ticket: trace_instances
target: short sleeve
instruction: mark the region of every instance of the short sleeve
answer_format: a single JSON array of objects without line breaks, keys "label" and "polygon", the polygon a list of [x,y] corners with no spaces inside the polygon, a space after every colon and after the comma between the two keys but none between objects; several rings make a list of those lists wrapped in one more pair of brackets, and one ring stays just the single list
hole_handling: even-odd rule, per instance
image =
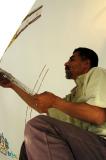
[{"label": "short sleeve", "polygon": [[97,67],[92,70],[91,71],[87,76],[85,82],[85,91],[86,103],[97,106],[102,108],[106,108],[106,70],[105,70],[101,68]]}]

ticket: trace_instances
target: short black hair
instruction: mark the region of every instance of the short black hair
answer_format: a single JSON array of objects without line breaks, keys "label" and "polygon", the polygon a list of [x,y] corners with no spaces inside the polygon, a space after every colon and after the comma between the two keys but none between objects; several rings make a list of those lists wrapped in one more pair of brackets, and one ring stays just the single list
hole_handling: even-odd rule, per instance
[{"label": "short black hair", "polygon": [[83,47],[78,47],[80,48],[76,48],[73,52],[74,55],[75,52],[79,52],[79,54],[82,60],[84,60],[89,59],[91,64],[91,69],[93,67],[97,67],[98,65],[98,55],[95,53],[97,52],[95,52],[91,49]]}]

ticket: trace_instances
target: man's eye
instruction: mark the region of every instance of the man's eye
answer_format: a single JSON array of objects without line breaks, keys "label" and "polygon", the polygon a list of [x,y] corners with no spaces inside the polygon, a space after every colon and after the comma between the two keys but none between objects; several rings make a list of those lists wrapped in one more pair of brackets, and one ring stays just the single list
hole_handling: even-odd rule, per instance
[{"label": "man's eye", "polygon": [[74,58],[70,58],[69,62],[70,61],[74,61]]}]

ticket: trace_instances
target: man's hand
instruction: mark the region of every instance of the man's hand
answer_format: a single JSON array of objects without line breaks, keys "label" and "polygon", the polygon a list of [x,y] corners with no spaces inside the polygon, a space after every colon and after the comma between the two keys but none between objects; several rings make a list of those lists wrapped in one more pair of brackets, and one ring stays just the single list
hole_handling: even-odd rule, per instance
[{"label": "man's hand", "polygon": [[55,95],[49,92],[42,92],[44,93],[34,95],[35,102],[36,106],[35,104],[35,110],[37,106],[38,111],[41,113],[47,113],[49,108],[51,108],[55,105],[56,101],[60,98]]},{"label": "man's hand", "polygon": [[5,88],[11,88],[11,82],[5,74],[1,72],[0,75],[0,86],[1,86]]}]

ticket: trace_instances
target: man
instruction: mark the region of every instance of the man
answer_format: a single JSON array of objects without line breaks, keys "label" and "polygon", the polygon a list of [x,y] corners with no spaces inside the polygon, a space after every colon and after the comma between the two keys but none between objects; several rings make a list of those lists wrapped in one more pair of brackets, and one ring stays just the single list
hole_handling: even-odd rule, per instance
[{"label": "man", "polygon": [[29,105],[34,109],[41,113],[47,113],[47,116],[41,115],[34,118],[27,123],[25,130],[25,146],[23,147],[27,154],[28,160],[83,160],[106,160],[106,98],[106,87],[105,83],[106,79],[106,71],[103,69],[98,67],[98,57],[96,53],[92,50],[87,48],[81,48],[81,47],[74,50],[73,54],[70,58],[65,64],[66,78],[69,79],[73,79],[76,83],[76,87],[70,92],[72,93],[68,95],[63,99],[49,92],[46,92],[32,96],[27,93],[4,77],[0,85],[4,87],[8,87],[12,89]]}]

